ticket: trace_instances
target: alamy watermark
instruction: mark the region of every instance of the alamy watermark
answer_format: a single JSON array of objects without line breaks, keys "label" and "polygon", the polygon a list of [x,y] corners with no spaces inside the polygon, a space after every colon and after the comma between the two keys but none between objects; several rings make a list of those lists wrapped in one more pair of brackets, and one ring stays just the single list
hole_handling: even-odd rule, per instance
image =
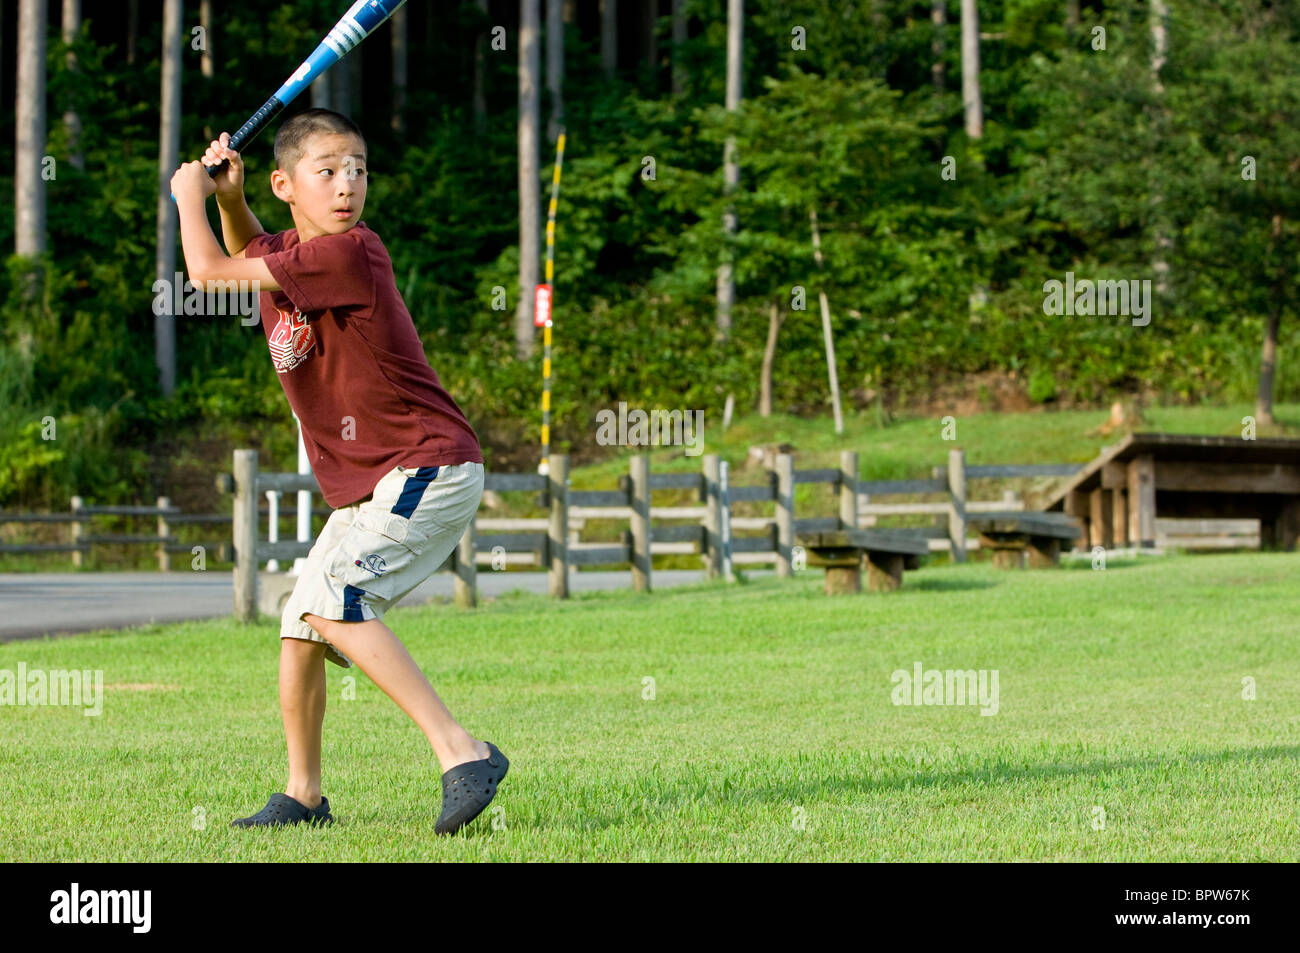
[{"label": "alamy watermark", "polygon": [[239,316],[244,327],[260,323],[260,282],[255,280],[214,280],[207,282],[207,290],[190,283],[181,272],[175,272],[173,280],[159,278],[151,285],[154,296],[152,308],[155,315],[190,316]]},{"label": "alamy watermark", "polygon": [[1043,284],[1044,299],[1043,312],[1048,315],[1088,316],[1097,315],[1118,315],[1133,316],[1132,327],[1149,325],[1152,296],[1150,279],[1138,280],[1096,280],[1082,279],[1076,282],[1074,272],[1066,272],[1065,283],[1051,278]]},{"label": "alamy watermark", "polygon": [[603,446],[648,446],[683,445],[687,456],[699,456],[703,451],[704,410],[643,410],[636,407],[629,412],[626,402],[620,400],[617,413],[611,409],[602,409],[595,415],[599,425],[596,436],[597,443]]},{"label": "alamy watermark", "polygon": [[97,716],[102,713],[103,695],[103,670],[58,670],[28,669],[26,662],[19,662],[17,670],[0,669],[0,706],[57,706],[84,707],[83,716]]},{"label": "alamy watermark", "polygon": [[952,670],[924,669],[921,661],[915,661],[911,672],[902,669],[896,670],[890,675],[894,687],[890,695],[894,705],[980,705],[982,717],[996,715],[999,709],[999,670]]}]

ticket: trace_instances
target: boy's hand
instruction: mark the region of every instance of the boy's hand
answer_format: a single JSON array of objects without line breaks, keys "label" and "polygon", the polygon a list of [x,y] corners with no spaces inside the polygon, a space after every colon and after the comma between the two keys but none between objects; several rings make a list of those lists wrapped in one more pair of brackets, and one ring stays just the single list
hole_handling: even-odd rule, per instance
[{"label": "boy's hand", "polygon": [[224,198],[234,198],[242,195],[244,183],[244,167],[240,155],[228,146],[230,137],[229,133],[223,132],[218,140],[213,140],[201,160],[205,166],[215,166],[225,160],[229,163],[214,179],[219,202]]},{"label": "boy's hand", "polygon": [[197,161],[183,164],[174,174],[170,183],[172,194],[180,201],[186,197],[197,195],[204,201],[216,192],[218,186],[209,175],[201,162]]}]

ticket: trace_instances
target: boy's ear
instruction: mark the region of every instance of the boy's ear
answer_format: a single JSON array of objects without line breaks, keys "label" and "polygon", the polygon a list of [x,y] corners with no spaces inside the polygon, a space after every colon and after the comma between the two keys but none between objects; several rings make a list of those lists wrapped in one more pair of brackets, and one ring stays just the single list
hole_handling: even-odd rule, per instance
[{"label": "boy's ear", "polygon": [[293,198],[292,181],[290,176],[282,170],[277,168],[271,172],[271,185],[273,193],[278,198],[288,203]]}]

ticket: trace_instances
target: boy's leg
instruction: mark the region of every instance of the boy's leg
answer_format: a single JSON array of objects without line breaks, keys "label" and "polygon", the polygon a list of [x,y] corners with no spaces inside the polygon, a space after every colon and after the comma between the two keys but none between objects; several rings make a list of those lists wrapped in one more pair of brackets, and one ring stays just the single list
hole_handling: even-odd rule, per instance
[{"label": "boy's leg", "polygon": [[[453,717],[402,643],[379,618],[358,622],[331,620],[307,612],[302,619],[347,656],[407,714],[413,719],[425,734],[441,764],[443,773],[462,763],[486,759],[490,753],[486,742],[474,738]],[[317,728],[316,783],[319,788],[319,728]],[[323,662],[320,662],[320,680],[324,681]],[[321,711],[324,707],[322,690]]]},{"label": "boy's leg", "polygon": [[323,644],[294,638],[281,639],[279,691],[289,762],[289,777],[284,792],[311,810],[321,804],[321,759],[322,729],[327,695]]}]

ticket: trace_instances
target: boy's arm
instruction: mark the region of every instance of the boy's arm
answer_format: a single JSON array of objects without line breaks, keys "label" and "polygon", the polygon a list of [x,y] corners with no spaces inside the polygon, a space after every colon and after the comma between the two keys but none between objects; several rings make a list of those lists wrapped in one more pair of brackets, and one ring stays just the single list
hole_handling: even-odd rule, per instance
[{"label": "boy's arm", "polygon": [[171,179],[171,189],[176,198],[179,217],[183,251],[190,280],[208,290],[208,283],[214,281],[244,281],[257,282],[260,291],[279,291],[280,287],[262,258],[228,257],[217,242],[206,215],[206,198],[216,192],[216,185],[201,162],[195,161],[181,166]]},{"label": "boy's arm", "polygon": [[249,208],[242,194],[235,198],[224,198],[218,193],[217,203],[219,210],[224,244],[231,257],[243,258],[245,249],[251,240],[265,231]]},{"label": "boy's arm", "polygon": [[224,160],[229,164],[215,178],[217,203],[219,208],[224,243],[229,254],[233,257],[241,258],[248,243],[257,235],[264,234],[264,230],[247,205],[243,192],[244,170],[242,159],[237,152],[229,148],[229,133],[222,133],[219,139],[212,142],[200,161],[207,166],[215,166]]}]

